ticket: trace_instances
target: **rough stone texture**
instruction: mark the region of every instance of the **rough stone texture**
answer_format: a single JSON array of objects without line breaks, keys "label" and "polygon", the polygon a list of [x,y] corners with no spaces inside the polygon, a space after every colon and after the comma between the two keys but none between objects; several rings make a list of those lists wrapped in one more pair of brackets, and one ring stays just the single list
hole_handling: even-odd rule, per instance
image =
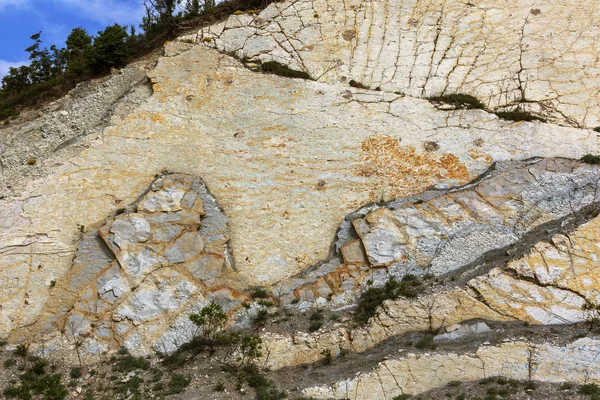
[{"label": "rough stone texture", "polygon": [[[146,74],[149,63],[147,59],[128,66],[104,78],[89,82],[82,82],[61,99],[32,111],[25,111],[25,115],[7,125],[0,125],[0,198],[17,192],[24,177],[38,178],[45,175],[64,160],[65,155],[70,156],[76,148],[84,148],[86,144],[85,137],[102,131],[111,121],[129,113],[151,96],[152,90]],[[27,165],[28,161],[35,159],[35,166]]]},{"label": "rough stone texture", "polygon": [[581,308],[585,301],[598,302],[598,252],[600,248],[600,217],[596,217],[567,236],[557,234],[550,243],[540,242],[525,256],[508,264],[506,270],[494,269],[486,275],[472,279],[465,287],[421,296],[416,299],[387,300],[365,327],[353,330],[351,335],[337,330],[312,333],[297,333],[292,336],[265,334],[265,342],[270,351],[267,365],[273,369],[316,361],[323,357],[322,353],[326,348],[336,355],[343,349],[362,352],[393,336],[452,325],[468,320],[480,318],[499,321],[521,321],[533,324],[557,324],[582,322],[587,318]]},{"label": "rough stone texture", "polygon": [[401,92],[411,96],[420,97],[457,93],[469,93],[481,99],[489,108],[513,108],[517,105],[564,124],[593,127],[600,125],[600,105],[597,92],[600,76],[600,61],[597,57],[600,47],[600,8],[595,0],[576,1],[562,0],[545,3],[527,0],[499,5],[496,0],[480,0],[469,2],[450,0],[424,1],[419,0],[378,2],[373,1],[298,0],[273,3],[258,15],[233,15],[226,22],[201,30],[193,39],[243,59],[251,68],[261,63],[276,62],[293,70],[306,72],[313,79],[324,82],[360,85],[389,92]]},{"label": "rough stone texture", "polygon": [[[201,46],[174,42],[167,45],[167,57],[161,58],[151,74],[155,94],[124,118],[118,118],[98,136],[85,138],[88,148],[67,156],[41,179],[25,179],[14,182],[15,195],[0,200],[0,273],[13,279],[1,292],[1,335],[36,323],[51,290],[51,280],[59,281],[71,267],[81,233],[77,226],[92,227],[112,212],[133,201],[157,172],[166,169],[203,177],[229,217],[233,257],[240,276],[252,284],[268,284],[288,278],[329,257],[329,245],[343,216],[368,203],[418,193],[433,187],[447,187],[467,183],[487,169],[492,161],[539,156],[561,156],[577,158],[598,151],[598,139],[585,130],[538,123],[511,123],[481,111],[440,111],[426,101],[383,92],[374,92],[276,76],[257,75],[230,57]],[[439,150],[427,151],[424,142],[437,142]]]},{"label": "rough stone texture", "polygon": [[[128,212],[123,211],[108,219],[104,226],[83,236],[71,270],[56,283],[37,323],[21,331],[12,332],[13,340],[43,341],[45,346],[60,347],[67,340],[84,342],[84,349],[91,353],[124,347],[136,354],[147,354],[151,348],[168,353],[191,339],[196,331],[188,315],[214,299],[230,312],[248,297],[240,292],[245,286],[230,264],[228,220],[214,198],[200,179],[185,174],[168,174],[155,179],[150,188]],[[55,337],[58,331],[64,332],[65,337]]]},{"label": "rough stone texture", "polygon": [[529,360],[532,359],[533,366],[531,370],[533,379],[546,382],[555,382],[600,383],[600,374],[597,367],[597,358],[600,354],[600,341],[588,338],[584,338],[562,347],[547,344],[536,345],[520,342],[508,343],[497,346],[488,346],[480,347],[475,354],[451,354],[444,353],[419,355],[409,354],[402,358],[383,361],[370,372],[362,373],[355,377],[340,381],[331,386],[315,387],[304,389],[303,394],[308,397],[323,399],[345,399],[349,398],[358,400],[389,399],[402,394],[418,394],[447,384],[452,381],[471,381],[493,376],[503,376],[521,380],[529,380]]},{"label": "rough stone texture", "polygon": [[[330,299],[337,307],[354,301],[368,279],[378,287],[392,276],[399,280],[407,273],[442,275],[477,266],[486,253],[509,247],[519,242],[524,236],[544,224],[560,220],[600,201],[600,167],[564,159],[535,159],[522,162],[502,162],[495,164],[482,178],[460,190],[425,192],[416,199],[397,199],[385,205],[372,205],[356,212],[338,229],[336,245],[340,250],[342,263],[335,259],[306,271],[278,285],[275,291],[285,305],[296,301],[301,309],[311,304],[323,304]],[[510,276],[485,278],[479,286],[475,283],[469,285],[485,297],[484,286],[492,284],[491,293],[505,291],[507,298],[512,297],[508,288]],[[557,289],[552,297],[564,298],[570,308],[580,306],[579,301]],[[536,285],[530,282],[520,282],[523,291]]]}]

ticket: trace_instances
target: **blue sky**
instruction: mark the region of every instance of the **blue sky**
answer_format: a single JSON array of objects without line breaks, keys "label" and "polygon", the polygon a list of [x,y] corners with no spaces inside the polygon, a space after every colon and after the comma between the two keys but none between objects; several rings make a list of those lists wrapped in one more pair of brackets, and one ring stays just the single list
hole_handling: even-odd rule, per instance
[{"label": "blue sky", "polygon": [[52,43],[62,47],[66,38],[74,27],[83,27],[91,34],[95,34],[107,26],[117,22],[123,25],[135,25],[137,29],[145,12],[141,0],[0,0],[0,56],[0,78],[5,74],[10,66],[16,66],[28,62],[28,54],[23,50],[32,43],[29,36],[41,30],[43,43],[48,48]]}]

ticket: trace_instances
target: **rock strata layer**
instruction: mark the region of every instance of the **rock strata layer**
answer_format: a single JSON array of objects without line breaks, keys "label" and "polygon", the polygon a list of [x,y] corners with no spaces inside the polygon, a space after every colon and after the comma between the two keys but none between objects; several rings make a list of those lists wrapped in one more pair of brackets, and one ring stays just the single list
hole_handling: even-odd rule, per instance
[{"label": "rock strata layer", "polygon": [[257,15],[233,15],[225,22],[202,30],[188,38],[237,56],[248,66],[291,76],[306,76],[319,81],[400,93],[423,98],[445,94],[466,93],[479,97],[488,108],[503,110],[528,110],[565,125],[593,127],[600,126],[600,106],[597,91],[600,75],[600,62],[597,57],[600,47],[600,8],[595,0],[573,1],[562,0],[545,3],[529,0],[499,4],[494,0],[481,0],[466,2],[452,0],[428,1],[414,0],[368,1],[316,0],[298,0],[274,3]]},{"label": "rock strata layer", "polygon": [[[455,275],[482,264],[488,254],[515,247],[528,235],[539,230],[542,237],[550,224],[559,225],[567,218],[573,218],[584,209],[590,208],[597,211],[600,207],[600,167],[566,159],[534,159],[521,162],[498,162],[474,182],[460,189],[445,191],[430,191],[411,198],[399,198],[385,205],[371,205],[353,213],[345,219],[338,230],[335,243],[339,257],[277,285],[275,292],[284,304],[297,303],[303,309],[312,304],[325,304],[331,300],[337,307],[353,303],[363,289],[367,280],[378,287],[391,278],[401,280],[406,274],[439,276],[450,274]],[[495,285],[495,290],[501,290],[503,277],[470,284],[473,288],[480,287],[482,293],[487,285]],[[557,236],[552,240],[560,244],[567,241]]]},{"label": "rock strata layer", "polygon": [[[84,138],[86,147],[60,158],[40,159],[30,167],[40,177],[20,180],[17,194],[0,199],[0,275],[11,278],[0,289],[0,336],[36,323],[51,291],[51,281],[59,281],[70,270],[81,233],[77,226],[93,226],[111,213],[136,200],[156,172],[166,169],[202,177],[231,220],[229,228],[236,267],[240,276],[251,284],[269,285],[291,277],[330,257],[330,244],[342,218],[366,204],[412,195],[434,188],[445,188],[467,184],[488,169],[493,161],[555,156],[578,158],[587,153],[598,153],[598,140],[590,131],[534,122],[509,122],[478,110],[438,110],[428,102],[399,95],[255,73],[243,67],[237,60],[200,45],[171,42],[155,68],[150,73],[154,94],[123,118],[115,118],[112,124],[96,136]],[[344,250],[348,258],[360,257],[360,248],[350,245]]]},{"label": "rock strata layer", "polygon": [[325,386],[308,388],[303,391],[304,396],[321,399],[354,399],[358,400],[389,399],[405,394],[417,394],[439,387],[444,386],[453,381],[471,381],[496,376],[501,376],[525,381],[531,379],[548,382],[600,383],[596,359],[600,354],[600,341],[585,338],[564,346],[556,346],[548,344],[539,345],[522,342],[507,343],[499,346],[482,346],[473,354],[460,354],[444,353],[419,355],[409,354],[405,357],[383,361],[371,371],[359,374],[355,377],[340,381],[331,386]]}]

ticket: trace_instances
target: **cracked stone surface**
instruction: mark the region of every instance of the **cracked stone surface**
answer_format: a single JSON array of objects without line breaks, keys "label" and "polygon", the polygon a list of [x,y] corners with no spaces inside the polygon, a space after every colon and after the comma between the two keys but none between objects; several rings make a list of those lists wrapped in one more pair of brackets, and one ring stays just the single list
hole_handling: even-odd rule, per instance
[{"label": "cracked stone surface", "polygon": [[600,341],[588,338],[584,338],[564,346],[554,346],[549,344],[535,345],[522,342],[506,343],[499,346],[482,346],[475,353],[460,354],[444,353],[417,355],[408,353],[405,357],[383,361],[371,371],[338,382],[331,386],[311,387],[303,391],[304,396],[322,399],[355,399],[359,400],[382,399],[389,399],[402,394],[418,394],[447,384],[452,381],[472,381],[494,376],[502,376],[525,381],[529,378],[529,356],[533,354],[534,366],[533,375],[535,380],[560,383],[567,381],[579,383],[596,383],[600,382],[596,359],[600,354]]},{"label": "cracked stone surface", "polygon": [[344,329],[313,333],[296,333],[293,337],[269,334],[264,337],[267,346],[270,350],[268,366],[273,369],[320,360],[323,350],[328,349],[337,355],[341,349],[363,352],[391,337],[411,332],[428,330],[431,322],[434,327],[446,327],[465,321],[479,318],[498,321],[519,321],[542,325],[578,323],[585,320],[586,316],[581,308],[585,301],[598,302],[598,278],[600,239],[600,217],[596,217],[568,235],[554,235],[550,241],[537,243],[526,255],[509,263],[504,270],[497,268],[482,276],[477,277],[467,282],[467,286],[420,296],[416,299],[387,300],[365,327],[353,330],[351,334]]},{"label": "cracked stone surface", "polygon": [[420,97],[457,93],[469,93],[481,99],[490,109],[512,109],[517,106],[562,124],[592,128],[600,125],[600,104],[597,91],[600,77],[600,8],[596,0],[543,2],[528,0],[499,5],[495,0],[458,1],[454,0],[423,1],[419,0],[365,1],[298,0],[273,3],[258,15],[234,15],[224,22],[187,37],[236,56],[252,68],[261,63],[276,62],[293,70],[306,72],[311,78],[322,82],[361,85],[374,89]]},{"label": "cracked stone surface", "polygon": [[[124,347],[137,354],[147,354],[150,348],[169,353],[193,337],[196,330],[187,317],[214,299],[228,310],[232,310],[248,297],[239,291],[246,287],[230,263],[228,220],[217,202],[200,179],[184,174],[166,174],[155,179],[149,189],[128,211],[124,210],[109,218],[102,227],[83,236],[71,270],[56,283],[37,323],[20,332],[13,332],[13,337],[38,342],[43,341],[48,349],[58,349],[68,341],[82,340],[86,352],[93,353]],[[56,332],[63,332],[65,337],[56,337]]]},{"label": "cracked stone surface", "polygon": [[[552,221],[558,221],[600,201],[600,167],[564,159],[536,159],[522,162],[499,162],[476,182],[462,189],[448,192],[426,192],[412,199],[397,199],[384,206],[373,205],[357,211],[346,218],[338,231],[336,244],[342,260],[334,259],[282,283],[274,291],[282,300],[283,304],[298,303],[302,309],[310,303],[324,304],[329,300],[338,306],[354,302],[368,279],[376,286],[381,285],[392,276],[399,280],[408,273],[418,275],[430,274],[440,276],[476,266],[486,253],[509,247],[517,243],[527,234]],[[507,297],[516,297],[517,287],[511,287],[507,277],[498,277],[485,280],[478,289],[481,294],[489,284],[491,292],[505,291]],[[581,306],[581,300],[563,296],[570,308]],[[552,266],[545,276],[557,276],[559,267]],[[521,282],[523,291],[534,284]],[[552,297],[561,297],[557,291]],[[598,287],[592,282],[589,287]]]},{"label": "cracked stone surface", "polygon": [[[64,156],[57,165],[43,158],[34,167],[40,176],[14,181],[14,194],[0,200],[0,276],[6,276],[0,294],[0,336],[38,323],[55,281],[61,280],[70,270],[82,234],[112,213],[134,201],[158,172],[165,169],[202,177],[231,220],[229,228],[234,261],[240,276],[250,284],[272,284],[298,274],[314,264],[330,258],[330,244],[341,221],[348,214],[369,203],[417,194],[425,190],[466,184],[488,169],[492,162],[537,156],[577,158],[599,150],[598,138],[586,130],[536,122],[513,123],[479,110],[439,110],[426,101],[384,92],[375,92],[318,82],[256,74],[232,58],[200,45],[171,42],[156,67],[150,72],[154,93],[150,98],[98,134],[84,139],[87,147]],[[186,244],[168,253],[173,260],[185,258]],[[144,206],[150,211],[164,206],[160,198]],[[160,234],[163,241],[178,233],[166,227]],[[130,268],[150,268],[151,256]],[[132,233],[133,226],[124,228],[124,233],[143,236],[143,232]],[[123,263],[129,252],[121,255]]]}]

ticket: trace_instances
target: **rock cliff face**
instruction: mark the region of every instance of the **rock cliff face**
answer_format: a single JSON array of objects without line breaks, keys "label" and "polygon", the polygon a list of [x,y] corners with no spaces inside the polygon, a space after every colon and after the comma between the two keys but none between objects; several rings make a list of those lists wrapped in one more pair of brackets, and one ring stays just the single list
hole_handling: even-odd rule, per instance
[{"label": "rock cliff face", "polygon": [[[585,320],[582,304],[600,302],[597,272],[600,248],[600,166],[578,161],[584,154],[600,154],[600,136],[589,128],[600,124],[597,92],[600,8],[592,1],[539,6],[527,1],[499,7],[488,0],[466,3],[449,0],[434,2],[276,2],[257,15],[239,15],[168,44],[156,65],[131,67],[76,98],[105,98],[88,122],[68,98],[54,105],[53,114],[3,129],[0,152],[3,196],[0,200],[0,335],[14,343],[26,341],[47,354],[69,350],[80,340],[87,355],[98,357],[124,346],[137,354],[172,351],[195,334],[187,315],[215,299],[243,326],[239,306],[248,300],[251,285],[265,286],[278,306],[291,310],[352,307],[367,286],[379,287],[392,277],[432,275],[447,282],[412,299],[388,299],[364,327],[338,326],[312,333],[263,334],[269,357],[263,361],[272,369],[318,361],[326,351],[366,351],[394,336],[456,324],[472,319],[535,324],[571,324]],[[464,365],[465,376],[475,380],[493,373],[521,377],[528,344],[483,347],[474,354],[407,357],[387,361],[370,374],[306,390],[305,395],[327,398],[370,398],[374,386],[381,385],[382,396],[421,392],[456,378],[424,372],[408,377],[425,364]],[[540,344],[540,380],[569,380],[594,362],[597,341],[587,340],[560,347]],[[488,110],[463,109],[424,99],[431,95],[470,93],[482,100]],[[529,111],[548,121],[508,121],[490,112],[516,109]],[[26,132],[31,145],[23,146],[18,132]],[[57,122],[72,118],[68,130]]]},{"label": "rock cliff face", "polygon": [[600,112],[597,93],[600,62],[598,58],[600,9],[594,0],[581,1],[575,6],[567,0],[544,4],[531,0],[499,4],[493,0],[480,0],[467,2],[410,0],[386,1],[301,0],[274,4],[258,16],[233,16],[226,22],[200,31],[198,39],[228,53],[232,53],[250,65],[275,63],[306,74],[313,79],[334,84],[348,84],[418,97],[425,97],[461,92],[475,95],[491,108],[503,109],[521,106],[562,124],[593,127],[600,125]]}]

